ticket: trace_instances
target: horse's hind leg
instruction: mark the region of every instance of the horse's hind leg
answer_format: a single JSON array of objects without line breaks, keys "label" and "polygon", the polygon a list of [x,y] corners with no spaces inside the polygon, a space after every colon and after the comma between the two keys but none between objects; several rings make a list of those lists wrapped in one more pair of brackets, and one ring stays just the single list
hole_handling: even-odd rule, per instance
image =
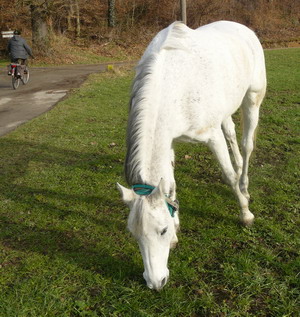
[{"label": "horse's hind leg", "polygon": [[229,143],[232,151],[235,162],[235,169],[238,176],[239,178],[242,172],[243,160],[239,150],[239,147],[237,141],[235,129],[235,125],[233,121],[231,116],[230,116],[222,122],[222,129],[226,139]]},{"label": "horse's hind leg", "polygon": [[244,99],[242,104],[243,124],[242,150],[243,162],[242,174],[240,178],[240,189],[247,199],[250,199],[250,196],[248,192],[248,183],[249,185],[248,174],[249,160],[254,147],[255,133],[258,124],[259,116],[259,109],[264,96],[264,92],[254,92],[248,91]]},{"label": "horse's hind leg", "polygon": [[208,141],[209,146],[217,158],[221,166],[222,171],[235,194],[239,202],[241,208],[240,217],[243,224],[248,225],[252,223],[254,218],[253,214],[249,211],[248,206],[248,199],[241,193],[239,185],[238,176],[233,167],[231,161],[226,141],[223,133],[221,129],[214,131],[214,133]]}]

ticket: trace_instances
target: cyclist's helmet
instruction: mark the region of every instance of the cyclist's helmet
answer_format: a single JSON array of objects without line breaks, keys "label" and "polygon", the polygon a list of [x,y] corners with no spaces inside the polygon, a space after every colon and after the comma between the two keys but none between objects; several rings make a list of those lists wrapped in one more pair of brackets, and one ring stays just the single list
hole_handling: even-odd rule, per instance
[{"label": "cyclist's helmet", "polygon": [[13,34],[16,35],[20,35],[22,33],[18,30],[15,30]]}]

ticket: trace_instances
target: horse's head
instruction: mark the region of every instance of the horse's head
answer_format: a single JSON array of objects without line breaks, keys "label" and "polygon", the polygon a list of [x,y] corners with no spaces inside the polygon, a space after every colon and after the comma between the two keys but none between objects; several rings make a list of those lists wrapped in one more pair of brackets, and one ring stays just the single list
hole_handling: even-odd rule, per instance
[{"label": "horse's head", "polygon": [[166,201],[166,197],[162,189],[163,187],[162,182],[148,195],[138,195],[134,190],[126,188],[118,184],[118,187],[122,195],[124,202],[129,206],[130,210],[128,221],[128,227],[130,231],[137,240],[141,251],[145,270],[143,275],[149,288],[159,290],[168,282],[169,272],[167,265],[170,248],[175,246],[178,240],[176,235],[176,231],[179,225],[178,213],[176,211],[173,218],[170,213]]}]

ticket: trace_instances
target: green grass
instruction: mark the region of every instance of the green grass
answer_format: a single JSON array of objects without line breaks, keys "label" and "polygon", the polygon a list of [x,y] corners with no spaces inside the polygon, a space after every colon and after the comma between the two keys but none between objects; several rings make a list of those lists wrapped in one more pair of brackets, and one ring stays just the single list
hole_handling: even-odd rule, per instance
[{"label": "green grass", "polygon": [[9,60],[7,59],[0,59],[0,67],[5,67],[9,64]]},{"label": "green grass", "polygon": [[0,317],[47,316],[298,316],[300,304],[300,289],[299,170],[299,92],[300,71],[299,67],[300,49],[266,51],[269,89],[262,110],[256,150],[251,160],[250,177],[251,209],[256,216],[255,225],[249,229],[241,227],[237,221],[239,208],[230,189],[221,182],[219,167],[209,151],[202,145],[181,144],[177,146],[176,174],[181,211],[181,229],[178,247],[171,252],[169,262],[171,275],[169,283],[161,292],[154,292],[146,288],[142,277],[143,265],[137,245],[126,229],[128,210],[123,204],[116,189],[116,181],[124,184],[123,171],[127,109],[132,73],[117,75],[110,73],[93,75],[86,83],[48,113],[19,128],[0,140]]}]

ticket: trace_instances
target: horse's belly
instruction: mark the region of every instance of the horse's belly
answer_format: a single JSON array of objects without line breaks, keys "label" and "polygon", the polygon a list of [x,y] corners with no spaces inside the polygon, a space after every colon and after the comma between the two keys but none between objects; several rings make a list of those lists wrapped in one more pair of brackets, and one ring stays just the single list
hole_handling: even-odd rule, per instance
[{"label": "horse's belly", "polygon": [[213,127],[209,127],[207,128],[191,129],[183,133],[178,137],[174,140],[178,142],[196,143],[200,142],[207,143],[211,138],[213,134],[214,129]]}]

